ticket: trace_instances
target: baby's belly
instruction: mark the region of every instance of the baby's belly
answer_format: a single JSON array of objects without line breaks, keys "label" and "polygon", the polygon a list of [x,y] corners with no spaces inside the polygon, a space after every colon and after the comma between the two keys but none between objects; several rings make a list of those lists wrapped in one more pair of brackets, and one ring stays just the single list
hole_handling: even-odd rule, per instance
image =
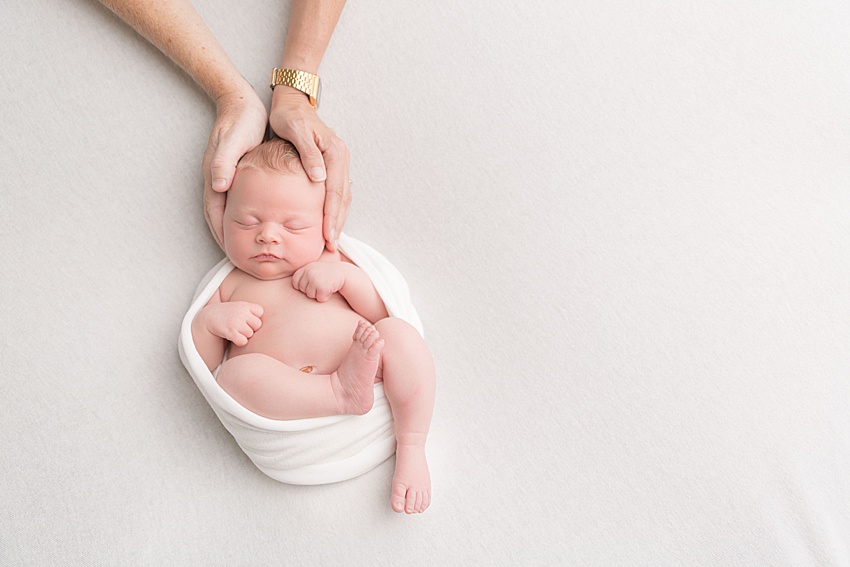
[{"label": "baby's belly", "polygon": [[311,372],[317,374],[329,374],[337,369],[351,345],[353,332],[362,317],[351,309],[347,302],[337,293],[327,302],[321,303],[307,297],[298,291],[274,305],[265,304],[261,327],[243,348],[231,344],[230,357],[251,353],[263,353],[297,369],[312,367]]}]

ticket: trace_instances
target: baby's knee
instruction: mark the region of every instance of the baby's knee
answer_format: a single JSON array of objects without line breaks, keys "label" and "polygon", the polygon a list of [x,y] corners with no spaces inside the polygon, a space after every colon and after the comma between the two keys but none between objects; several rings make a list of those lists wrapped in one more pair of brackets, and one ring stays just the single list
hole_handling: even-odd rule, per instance
[{"label": "baby's knee", "polygon": [[389,349],[393,350],[400,349],[418,349],[427,348],[423,339],[416,328],[402,319],[394,317],[388,317],[378,321],[374,325],[384,340],[386,345],[384,350]]},{"label": "baby's knee", "polygon": [[234,398],[236,394],[244,394],[246,390],[248,381],[246,378],[256,371],[257,366],[261,364],[265,355],[253,353],[230,358],[222,363],[217,372],[215,378],[219,385]]},{"label": "baby's knee", "polygon": [[227,391],[229,391],[238,383],[239,379],[243,372],[242,368],[244,360],[238,360],[242,357],[235,357],[224,361],[219,368],[215,376],[215,378],[219,385]]},{"label": "baby's knee", "polygon": [[381,335],[381,336],[388,335],[407,337],[413,337],[413,336],[421,338],[417,329],[403,319],[395,317],[387,317],[376,322],[374,325]]}]

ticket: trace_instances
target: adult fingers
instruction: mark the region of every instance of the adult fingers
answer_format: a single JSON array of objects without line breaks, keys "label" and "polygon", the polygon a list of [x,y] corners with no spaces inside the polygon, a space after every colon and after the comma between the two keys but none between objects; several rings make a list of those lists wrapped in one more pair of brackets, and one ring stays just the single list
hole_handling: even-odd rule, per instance
[{"label": "adult fingers", "polygon": [[224,192],[228,190],[232,184],[234,174],[238,160],[242,157],[246,151],[245,144],[232,136],[228,136],[220,139],[213,152],[210,164],[210,172],[211,186],[214,191],[220,192]]},{"label": "adult fingers", "polygon": [[352,198],[350,189],[349,176],[350,155],[344,143],[334,135],[328,142],[324,150],[325,163],[328,171],[327,180],[325,184],[326,192],[324,208],[323,235],[331,251],[336,250],[336,240],[342,230]]},{"label": "adult fingers", "polygon": [[286,89],[277,88],[273,96],[272,109],[269,117],[272,128],[278,136],[293,143],[299,153],[305,171],[313,182],[326,182],[326,192],[323,227],[323,235],[331,251],[335,251],[335,242],[342,230],[350,202],[350,192],[348,176],[349,155],[345,144],[319,118],[302,93],[292,92]]},{"label": "adult fingers", "polygon": [[256,146],[261,142],[266,129],[267,115],[265,108],[252,88],[247,94],[227,98],[218,101],[218,115],[209,140],[204,162],[208,169],[204,174],[209,176],[211,188],[215,191],[224,192],[230,188],[238,160],[248,151]]},{"label": "adult fingers", "polygon": [[299,153],[304,170],[308,175],[312,181],[317,183],[325,181],[327,176],[325,168],[325,162],[322,151],[316,143],[312,126],[305,118],[298,118],[288,124],[289,128],[289,134],[287,139],[295,146]]},{"label": "adult fingers", "polygon": [[272,106],[269,119],[272,130],[280,137],[293,143],[299,152],[304,170],[313,182],[323,182],[327,177],[324,158],[321,150],[316,141],[327,128],[310,105],[307,98],[302,93],[286,87],[275,88],[272,100]]},{"label": "adult fingers", "polygon": [[209,138],[202,162],[202,168],[204,179],[204,214],[216,241],[223,250],[223,230],[222,226],[225,198],[223,192],[231,187],[237,162],[244,154],[261,142],[267,120],[267,114],[262,102],[250,86],[246,84],[243,91],[217,99],[217,117]]},{"label": "adult fingers", "polygon": [[213,236],[220,248],[224,249],[223,238],[223,220],[226,198],[224,193],[220,193],[212,190],[208,183],[205,183],[204,192],[204,215]]}]

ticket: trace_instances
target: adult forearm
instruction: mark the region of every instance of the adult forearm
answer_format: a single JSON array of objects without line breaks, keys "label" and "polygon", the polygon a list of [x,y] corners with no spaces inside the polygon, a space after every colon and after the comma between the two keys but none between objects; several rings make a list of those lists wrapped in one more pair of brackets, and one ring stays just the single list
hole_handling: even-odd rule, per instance
[{"label": "adult forearm", "polygon": [[296,69],[316,74],[345,3],[345,0],[293,0],[284,50],[281,62],[282,68]]},{"label": "adult forearm", "polygon": [[249,87],[189,0],[99,0],[108,8],[159,49],[190,75],[213,100],[218,101],[224,96]]}]

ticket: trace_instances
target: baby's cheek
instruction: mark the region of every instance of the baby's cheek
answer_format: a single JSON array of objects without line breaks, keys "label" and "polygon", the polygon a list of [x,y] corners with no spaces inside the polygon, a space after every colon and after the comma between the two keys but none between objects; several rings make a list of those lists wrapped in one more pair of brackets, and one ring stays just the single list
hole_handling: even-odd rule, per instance
[{"label": "baby's cheek", "polygon": [[315,261],[321,256],[325,249],[325,242],[320,229],[314,230],[308,235],[304,234],[305,255],[310,258],[308,261]]},{"label": "baby's cheek", "polygon": [[232,222],[225,221],[223,228],[223,241],[226,247],[235,247],[238,243],[240,239],[240,231],[236,230],[232,225]]},{"label": "baby's cheek", "polygon": [[253,242],[250,238],[246,238],[245,235],[233,234],[231,238],[225,240],[225,254],[237,265],[241,264],[251,256],[253,251]]},{"label": "baby's cheek", "polygon": [[325,250],[325,241],[321,234],[315,243],[315,255],[317,260]]}]

